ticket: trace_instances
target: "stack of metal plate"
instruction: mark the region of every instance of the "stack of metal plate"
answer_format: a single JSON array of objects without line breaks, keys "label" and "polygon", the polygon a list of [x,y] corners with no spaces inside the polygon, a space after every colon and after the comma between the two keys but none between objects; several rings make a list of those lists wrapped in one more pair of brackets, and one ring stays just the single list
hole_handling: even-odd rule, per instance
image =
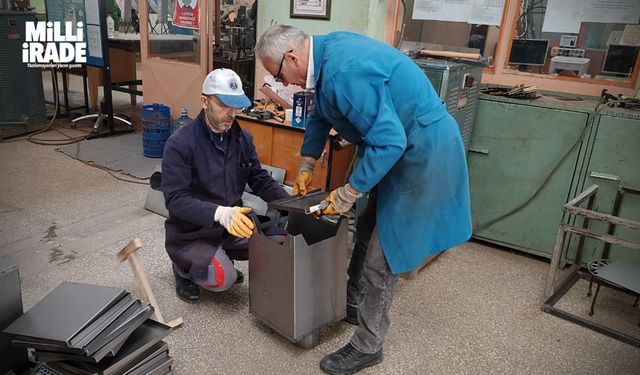
[{"label": "stack of metal plate", "polygon": [[171,367],[173,361],[168,355],[167,345],[162,340],[170,331],[170,327],[149,319],[153,309],[148,303],[133,299],[129,293],[123,289],[66,282],[60,285],[3,331],[10,336],[14,346],[32,348],[36,357],[53,369],[66,374],[167,374],[172,372]]}]

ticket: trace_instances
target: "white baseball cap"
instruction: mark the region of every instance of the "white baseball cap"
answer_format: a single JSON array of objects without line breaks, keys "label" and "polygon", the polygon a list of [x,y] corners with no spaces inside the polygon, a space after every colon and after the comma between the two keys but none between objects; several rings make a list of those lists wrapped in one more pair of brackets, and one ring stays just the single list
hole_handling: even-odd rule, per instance
[{"label": "white baseball cap", "polygon": [[214,95],[227,106],[233,108],[245,108],[251,105],[250,101],[243,91],[241,79],[234,71],[230,69],[221,68],[212,71],[208,74],[203,83],[202,93],[205,95]]}]

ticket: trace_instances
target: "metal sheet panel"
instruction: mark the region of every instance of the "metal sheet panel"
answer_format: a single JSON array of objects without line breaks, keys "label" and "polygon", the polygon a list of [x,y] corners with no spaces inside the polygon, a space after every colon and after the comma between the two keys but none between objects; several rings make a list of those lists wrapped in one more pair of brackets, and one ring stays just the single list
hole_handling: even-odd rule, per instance
[{"label": "metal sheet panel", "polygon": [[129,293],[128,293],[111,308],[73,338],[70,342],[71,346],[80,348],[92,341],[110,324],[114,322],[122,314],[134,303]]},{"label": "metal sheet panel", "polygon": [[319,191],[314,191],[316,192],[311,192],[304,196],[296,196],[288,197],[269,202],[268,207],[273,209],[291,212],[295,212],[304,214],[305,210],[306,209],[314,205],[317,205],[324,198],[329,195],[329,192]]},{"label": "metal sheet panel", "polygon": [[[568,199],[575,170],[577,165],[580,148],[576,147],[546,183],[546,178],[562,158],[580,138],[587,124],[590,111],[585,108],[576,109],[526,101],[503,100],[498,98],[482,96],[479,101],[468,160],[474,236],[478,238],[546,257],[551,256],[558,227],[562,221],[562,208]],[[539,188],[544,185],[538,195],[527,205],[517,212],[483,229],[487,224],[517,208],[529,200]]]},{"label": "metal sheet panel", "polygon": [[126,295],[124,289],[75,283],[65,282],[57,287],[5,330],[8,334],[25,338],[29,337],[44,342],[66,346],[70,346],[71,339],[107,311]]},{"label": "metal sheet panel", "polygon": [[18,267],[16,263],[6,258],[0,258],[0,354],[0,373],[4,374],[10,370],[18,371],[28,368],[27,351],[23,348],[16,348],[12,347],[9,335],[1,332],[23,314],[23,308]]},{"label": "metal sheet panel", "polygon": [[[106,358],[98,364],[94,364],[79,362],[65,362],[66,366],[91,373],[96,373],[106,375],[111,375],[120,374],[131,369],[160,351],[167,351],[167,344],[161,340],[171,332],[171,328],[163,324],[147,319],[144,323],[133,332],[123,347],[116,356]],[[45,353],[50,356],[55,354],[59,355],[51,358],[54,360],[74,360],[77,358],[61,357],[58,353]]]},{"label": "metal sheet panel", "polygon": [[326,325],[343,318],[346,313],[346,292],[347,220],[341,220],[336,224],[328,223],[303,214],[293,213],[289,215],[288,229],[289,233],[284,243],[280,244],[272,241],[262,234],[254,234],[250,241],[249,255],[250,299],[250,311],[262,321],[290,340],[296,342]]},{"label": "metal sheet panel", "polygon": [[346,287],[347,277],[346,273],[347,243],[347,220],[342,220],[335,235],[310,247],[303,236],[295,236],[294,241],[294,302],[295,314],[294,337],[298,339],[308,333],[325,325],[346,317]]},{"label": "metal sheet panel", "polygon": [[141,309],[136,311],[130,320],[129,320],[120,326],[115,330],[102,342],[98,342],[94,341],[95,345],[90,348],[84,349],[94,361],[98,362],[111,353],[114,348],[119,346],[128,339],[135,329],[141,325],[152,313],[152,308],[147,304]]},{"label": "metal sheet panel", "polygon": [[[581,172],[580,178],[583,182],[580,188],[583,189],[593,184],[599,185],[597,211],[604,213],[612,213],[618,185],[639,189],[640,185],[640,154],[638,150],[640,143],[640,114],[634,111],[622,109],[611,108],[601,111],[595,122],[596,126],[587,165]],[[631,220],[640,221],[640,197],[635,195],[627,194],[623,197],[619,216]],[[631,260],[640,261],[640,252],[625,248],[614,244],[610,249],[609,260]],[[602,257],[604,242],[588,239],[585,243],[585,251],[583,258],[585,262]],[[635,242],[640,242],[640,231],[619,227],[615,231],[616,236]],[[572,235],[569,246],[568,259],[574,260],[578,239]],[[607,225],[600,222],[592,222],[591,228],[599,233],[607,233]]]}]

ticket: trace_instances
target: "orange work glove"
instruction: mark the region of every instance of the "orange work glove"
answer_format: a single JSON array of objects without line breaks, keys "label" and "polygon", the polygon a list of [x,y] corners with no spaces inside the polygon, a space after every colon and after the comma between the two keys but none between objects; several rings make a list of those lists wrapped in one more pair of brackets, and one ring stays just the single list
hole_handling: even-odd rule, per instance
[{"label": "orange work glove", "polygon": [[300,166],[293,185],[292,195],[298,195],[305,196],[310,188],[313,178],[314,165],[315,161],[313,158],[308,157],[304,157],[301,161]]},{"label": "orange work glove", "polygon": [[292,195],[297,195],[306,196],[307,192],[311,187],[311,183],[313,179],[313,172],[300,170],[297,174],[296,178],[293,185]]}]

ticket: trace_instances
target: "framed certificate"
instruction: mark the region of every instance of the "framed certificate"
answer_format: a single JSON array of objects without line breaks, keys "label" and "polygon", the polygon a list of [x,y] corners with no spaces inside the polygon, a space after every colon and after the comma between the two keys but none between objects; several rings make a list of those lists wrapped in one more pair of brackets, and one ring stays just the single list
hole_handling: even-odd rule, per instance
[{"label": "framed certificate", "polygon": [[299,18],[318,19],[329,20],[330,16],[331,0],[291,0],[290,13],[290,18]]}]

